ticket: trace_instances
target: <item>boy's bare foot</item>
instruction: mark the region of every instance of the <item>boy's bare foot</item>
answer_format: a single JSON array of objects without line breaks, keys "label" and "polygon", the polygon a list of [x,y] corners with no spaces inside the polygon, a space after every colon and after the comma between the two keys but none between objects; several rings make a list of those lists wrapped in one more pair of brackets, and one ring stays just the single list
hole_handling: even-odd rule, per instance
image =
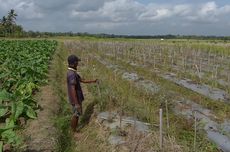
[{"label": "boy's bare foot", "polygon": [[74,139],[76,140],[80,140],[82,136],[83,135],[79,132],[75,132],[74,135]]}]

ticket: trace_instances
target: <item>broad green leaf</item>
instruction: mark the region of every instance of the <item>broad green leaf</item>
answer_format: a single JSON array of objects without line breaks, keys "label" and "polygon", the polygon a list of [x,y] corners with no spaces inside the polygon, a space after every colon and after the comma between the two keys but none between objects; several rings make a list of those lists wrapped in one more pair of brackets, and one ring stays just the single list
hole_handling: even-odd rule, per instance
[{"label": "broad green leaf", "polygon": [[34,110],[30,107],[28,105],[27,109],[28,108],[26,112],[27,116],[30,118],[35,119],[36,118],[36,114]]},{"label": "broad green leaf", "polygon": [[0,141],[0,152],[3,152],[3,141]]},{"label": "broad green leaf", "polygon": [[11,107],[11,113],[14,117],[15,116],[16,110],[16,103],[14,102],[12,102]]},{"label": "broad green leaf", "polygon": [[12,95],[5,90],[0,90],[0,101],[8,100],[12,99],[10,98],[11,96]]},{"label": "broad green leaf", "polygon": [[7,112],[8,110],[8,108],[4,107],[0,107],[0,117],[4,116]]},{"label": "broad green leaf", "polygon": [[29,94],[32,94],[33,89],[36,89],[38,87],[33,83],[31,82],[27,84],[26,89]]},{"label": "broad green leaf", "polygon": [[9,129],[9,130],[4,131],[1,135],[3,139],[4,139],[8,142],[6,143],[12,144],[16,144],[16,145],[20,144],[21,140],[20,139],[16,134],[13,129]]},{"label": "broad green leaf", "polygon": [[6,124],[5,128],[11,128],[15,127],[14,122],[15,121],[11,118],[7,118],[5,121],[5,126]]},{"label": "broad green leaf", "polygon": [[13,127],[9,127],[7,128],[0,128],[0,134],[5,131],[11,129],[15,128]]},{"label": "broad green leaf", "polygon": [[16,103],[16,109],[14,119],[17,120],[17,119],[23,112],[24,107],[24,103],[21,101],[20,101]]},{"label": "broad green leaf", "polygon": [[14,138],[15,134],[13,131],[13,129],[10,129],[5,131],[1,134],[2,138],[8,139],[13,138]]},{"label": "broad green leaf", "polygon": [[1,79],[8,76],[10,73],[9,72],[5,72],[5,73],[0,74],[0,79]]}]

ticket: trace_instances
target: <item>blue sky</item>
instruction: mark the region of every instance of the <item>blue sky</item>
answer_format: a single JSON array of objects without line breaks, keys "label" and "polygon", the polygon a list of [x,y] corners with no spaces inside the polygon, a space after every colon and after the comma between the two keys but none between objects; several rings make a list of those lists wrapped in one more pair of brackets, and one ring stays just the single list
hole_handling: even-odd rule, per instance
[{"label": "blue sky", "polygon": [[132,35],[150,35],[169,34],[192,35],[207,35],[230,36],[230,1],[224,0],[213,1],[213,0],[156,0],[64,0],[0,0],[0,17],[5,16],[10,9],[15,9],[18,15],[17,22],[23,26],[25,30],[60,32],[66,32],[70,31],[75,32],[102,33]]}]

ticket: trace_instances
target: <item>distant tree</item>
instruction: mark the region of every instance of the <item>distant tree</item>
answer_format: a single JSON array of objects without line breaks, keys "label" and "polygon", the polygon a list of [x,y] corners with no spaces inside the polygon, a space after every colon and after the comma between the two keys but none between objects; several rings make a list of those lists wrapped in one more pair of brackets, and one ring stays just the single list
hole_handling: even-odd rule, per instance
[{"label": "distant tree", "polygon": [[3,26],[7,25],[7,19],[4,15],[1,20],[0,18],[1,25],[3,25]]},{"label": "distant tree", "polygon": [[16,10],[12,9],[8,12],[8,15],[7,16],[3,16],[1,20],[0,21],[0,35],[3,36],[12,36],[17,37],[22,36],[23,32],[23,30],[22,26],[16,24],[16,17],[18,16],[15,11]]},{"label": "distant tree", "polygon": [[7,19],[4,15],[0,21],[0,32],[1,36],[5,36],[6,34],[7,20]]},{"label": "distant tree", "polygon": [[13,9],[12,9],[8,12],[7,21],[7,30],[8,34],[12,35],[15,31],[13,30],[15,30],[16,22],[16,17],[17,15]]},{"label": "distant tree", "polygon": [[15,12],[14,8],[13,10],[12,8],[8,13],[7,19],[9,20],[7,21],[11,23],[9,24],[17,24],[15,23],[16,17],[17,16],[18,16]]}]

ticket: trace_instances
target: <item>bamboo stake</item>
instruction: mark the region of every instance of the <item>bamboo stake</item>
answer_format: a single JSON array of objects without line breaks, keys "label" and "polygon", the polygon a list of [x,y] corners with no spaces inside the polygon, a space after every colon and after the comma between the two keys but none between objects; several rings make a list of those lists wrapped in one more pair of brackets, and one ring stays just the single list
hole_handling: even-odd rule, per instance
[{"label": "bamboo stake", "polygon": [[202,56],[201,59],[199,61],[199,70],[201,74],[202,71]]},{"label": "bamboo stake", "polygon": [[195,65],[198,75],[200,81],[201,83],[201,75],[199,67],[195,64]]},{"label": "bamboo stake", "polygon": [[197,123],[196,114],[196,110],[194,113],[195,124],[193,125],[195,125],[194,128],[194,152],[196,152],[196,143],[197,129]]},{"label": "bamboo stake", "polygon": [[166,99],[166,113],[167,125],[167,129],[169,129],[169,123],[168,110],[168,101]]},{"label": "bamboo stake", "polygon": [[161,108],[159,113],[160,117],[160,150],[164,149],[163,148],[162,145],[163,147],[163,142],[162,129],[163,126],[162,121],[162,110]]}]

